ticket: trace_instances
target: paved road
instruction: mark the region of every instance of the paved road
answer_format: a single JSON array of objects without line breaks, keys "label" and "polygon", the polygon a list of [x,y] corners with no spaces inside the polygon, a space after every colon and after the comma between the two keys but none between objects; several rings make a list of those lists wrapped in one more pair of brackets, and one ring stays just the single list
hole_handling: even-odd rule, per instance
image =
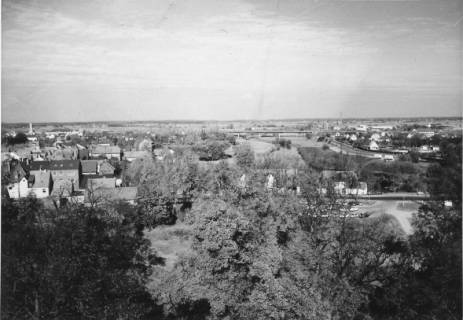
[{"label": "paved road", "polygon": [[361,201],[359,208],[359,213],[367,212],[372,213],[371,216],[372,217],[378,216],[382,214],[388,214],[393,216],[397,220],[404,232],[408,235],[412,233],[413,229],[411,223],[413,213],[417,212],[420,205],[416,202],[410,201]]}]

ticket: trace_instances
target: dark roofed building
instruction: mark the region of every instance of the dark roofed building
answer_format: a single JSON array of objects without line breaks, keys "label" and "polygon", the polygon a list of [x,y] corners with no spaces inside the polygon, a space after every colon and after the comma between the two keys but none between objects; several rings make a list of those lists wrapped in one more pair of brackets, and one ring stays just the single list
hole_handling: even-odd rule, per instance
[{"label": "dark roofed building", "polygon": [[79,170],[80,168],[80,161],[78,160],[59,160],[57,161],[50,161],[50,169],[51,171],[56,170],[54,171],[73,170]]},{"label": "dark roofed building", "polygon": [[60,160],[58,161],[50,161],[49,167],[52,177],[54,183],[62,180],[70,182],[62,186],[66,185],[66,192],[70,189],[68,188],[69,183],[72,185],[72,191],[78,188],[81,171],[81,164],[79,160]]},{"label": "dark roofed building", "polygon": [[86,160],[89,159],[89,150],[87,149],[79,149],[77,155],[78,159],[82,160]]},{"label": "dark roofed building", "polygon": [[31,171],[31,175],[33,171],[39,171],[50,170],[50,161],[31,161],[29,165],[29,170]]},{"label": "dark roofed building", "polygon": [[121,155],[121,150],[119,146],[113,146],[99,145],[95,145],[91,147],[91,156],[94,157],[104,156],[108,159],[112,158],[112,157],[120,159]]},{"label": "dark roofed building", "polygon": [[113,176],[115,171],[115,168],[109,162],[105,161],[101,162],[100,161],[98,173],[101,175],[108,176]]},{"label": "dark roofed building", "polygon": [[17,160],[12,160],[10,164],[10,177],[16,182],[20,180],[27,175],[26,171],[24,168],[24,163]]},{"label": "dark roofed building", "polygon": [[96,160],[81,160],[82,170],[82,174],[85,175],[94,175],[98,173],[98,161]]},{"label": "dark roofed building", "polygon": [[104,177],[96,174],[91,174],[89,175],[82,175],[79,185],[79,189],[83,190],[87,189],[88,185],[88,181],[91,180],[96,179],[100,179]]}]

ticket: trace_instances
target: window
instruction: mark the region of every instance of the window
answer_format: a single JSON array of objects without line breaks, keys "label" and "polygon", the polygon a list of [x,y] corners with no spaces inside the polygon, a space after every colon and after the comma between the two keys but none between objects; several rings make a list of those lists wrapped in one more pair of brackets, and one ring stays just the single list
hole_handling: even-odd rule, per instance
[{"label": "window", "polygon": [[45,193],[46,193],[46,189],[42,189],[42,192]]}]

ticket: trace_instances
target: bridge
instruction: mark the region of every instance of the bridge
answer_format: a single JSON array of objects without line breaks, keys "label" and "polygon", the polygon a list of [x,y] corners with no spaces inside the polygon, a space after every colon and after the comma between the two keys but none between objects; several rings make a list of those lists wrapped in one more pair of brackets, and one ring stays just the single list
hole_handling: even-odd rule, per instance
[{"label": "bridge", "polygon": [[280,137],[282,134],[287,135],[294,135],[296,136],[310,134],[334,134],[338,132],[342,134],[349,133],[349,134],[358,132],[354,130],[338,130],[340,131],[334,130],[292,130],[284,129],[278,130],[274,129],[270,130],[248,130],[222,130],[222,132],[231,134],[239,136],[242,135],[260,135],[258,136],[267,135],[272,135]]}]

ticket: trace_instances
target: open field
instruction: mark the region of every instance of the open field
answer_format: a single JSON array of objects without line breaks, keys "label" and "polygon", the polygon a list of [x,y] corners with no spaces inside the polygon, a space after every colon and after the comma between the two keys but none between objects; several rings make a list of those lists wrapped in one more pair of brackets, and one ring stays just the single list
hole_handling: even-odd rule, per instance
[{"label": "open field", "polygon": [[146,232],[145,237],[150,240],[153,250],[161,257],[165,259],[165,269],[171,270],[179,259],[181,255],[191,251],[191,237],[192,231],[190,227],[181,223],[170,226],[159,226],[152,230]]},{"label": "open field", "polygon": [[369,213],[371,217],[376,217],[382,214],[388,214],[394,217],[398,222],[400,226],[406,234],[410,234],[413,232],[411,223],[412,215],[417,212],[420,205],[419,203],[412,201],[370,201],[366,200],[360,202],[358,213]]}]

